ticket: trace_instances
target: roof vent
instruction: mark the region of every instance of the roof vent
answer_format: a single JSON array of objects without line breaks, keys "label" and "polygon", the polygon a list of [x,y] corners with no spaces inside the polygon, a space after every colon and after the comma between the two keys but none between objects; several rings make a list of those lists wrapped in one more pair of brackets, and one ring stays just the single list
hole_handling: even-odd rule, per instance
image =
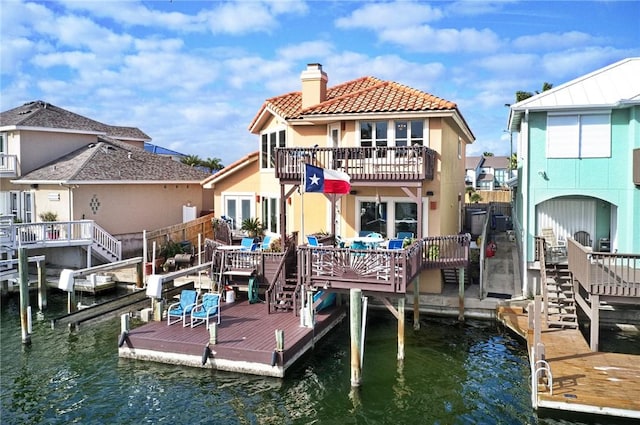
[{"label": "roof vent", "polygon": [[130,151],[126,153],[128,154],[127,155],[128,159],[131,159],[132,155],[132,152]]}]

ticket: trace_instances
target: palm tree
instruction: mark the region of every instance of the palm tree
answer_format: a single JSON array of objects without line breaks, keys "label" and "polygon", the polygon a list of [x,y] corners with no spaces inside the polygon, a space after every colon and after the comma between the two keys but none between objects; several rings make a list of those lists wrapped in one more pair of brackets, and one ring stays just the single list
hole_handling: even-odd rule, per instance
[{"label": "palm tree", "polygon": [[181,158],[180,162],[187,165],[192,166],[196,166],[201,165],[202,161],[197,155],[188,155],[186,156]]},{"label": "palm tree", "polygon": [[221,158],[212,158],[210,157],[205,160],[201,161],[200,165],[209,169],[209,170],[212,174],[215,171],[220,170],[225,167],[224,166],[221,162]]},{"label": "palm tree", "polygon": [[[541,93],[541,91],[536,91],[535,93],[523,91],[517,91],[516,94],[516,102],[519,102],[526,99],[531,97],[535,94],[537,94]],[[542,92],[552,89],[553,85],[552,83],[544,82],[542,86]]]},{"label": "palm tree", "polygon": [[513,153],[510,158],[510,162],[509,167],[510,170],[516,170],[517,168],[517,155],[514,153]]},{"label": "palm tree", "polygon": [[495,155],[491,152],[483,152],[483,156],[486,157],[492,157]]}]

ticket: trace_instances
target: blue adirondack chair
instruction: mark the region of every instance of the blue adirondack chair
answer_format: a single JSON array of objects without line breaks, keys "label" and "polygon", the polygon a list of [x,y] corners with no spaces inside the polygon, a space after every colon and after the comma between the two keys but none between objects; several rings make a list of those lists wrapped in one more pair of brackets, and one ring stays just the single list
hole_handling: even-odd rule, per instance
[{"label": "blue adirondack chair", "polygon": [[171,304],[167,312],[167,323],[170,325],[182,321],[184,327],[188,326],[186,319],[186,317],[190,315],[197,302],[197,292],[194,290],[183,290],[180,295],[180,301],[176,303]]},{"label": "blue adirondack chair", "polygon": [[251,251],[255,249],[252,249],[254,244],[254,238],[248,237],[243,237],[241,241],[241,246],[240,250],[243,251]]},{"label": "blue adirondack chair", "polygon": [[403,245],[404,239],[390,239],[388,245],[388,249],[402,249]]},{"label": "blue adirondack chair", "polygon": [[397,233],[397,239],[407,239],[405,238],[413,239],[414,237],[414,233],[412,232],[408,232],[402,231]]},{"label": "blue adirondack chair", "polygon": [[192,328],[204,323],[206,324],[206,328],[209,329],[210,319],[217,316],[217,323],[220,324],[220,294],[211,293],[207,293],[203,295],[201,304],[196,305],[191,313],[191,326]]}]

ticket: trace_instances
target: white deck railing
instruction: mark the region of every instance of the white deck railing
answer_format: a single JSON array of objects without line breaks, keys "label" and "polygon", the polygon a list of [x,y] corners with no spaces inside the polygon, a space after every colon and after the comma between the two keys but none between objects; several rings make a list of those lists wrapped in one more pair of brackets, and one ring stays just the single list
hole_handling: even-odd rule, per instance
[{"label": "white deck railing", "polygon": [[65,221],[12,224],[2,226],[1,232],[5,244],[16,249],[22,247],[31,248],[59,247],[63,246],[94,245],[121,260],[121,242],[109,234],[92,220],[80,220],[78,221]]},{"label": "white deck railing", "polygon": [[19,164],[17,155],[0,154],[0,176],[7,177],[15,177],[19,176]]}]

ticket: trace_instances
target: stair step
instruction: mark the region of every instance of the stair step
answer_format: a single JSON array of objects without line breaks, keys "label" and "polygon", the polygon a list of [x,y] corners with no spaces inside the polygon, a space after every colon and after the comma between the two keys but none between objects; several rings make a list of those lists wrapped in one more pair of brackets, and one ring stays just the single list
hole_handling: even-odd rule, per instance
[{"label": "stair step", "polygon": [[578,324],[574,322],[554,322],[550,321],[546,324],[550,327],[558,327],[576,329],[578,328]]}]

